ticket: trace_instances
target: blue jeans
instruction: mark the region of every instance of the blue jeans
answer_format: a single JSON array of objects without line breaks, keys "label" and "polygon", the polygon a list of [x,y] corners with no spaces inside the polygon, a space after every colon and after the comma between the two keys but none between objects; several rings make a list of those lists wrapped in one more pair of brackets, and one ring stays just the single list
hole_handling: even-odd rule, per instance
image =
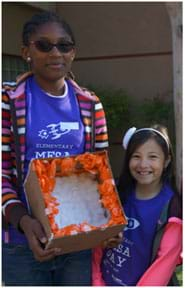
[{"label": "blue jeans", "polygon": [[91,250],[86,250],[78,252],[71,253],[58,256],[51,260],[44,262],[40,262],[35,259],[31,251],[27,245],[3,244],[3,248],[2,259],[3,270],[2,275],[5,286],[91,286]]}]

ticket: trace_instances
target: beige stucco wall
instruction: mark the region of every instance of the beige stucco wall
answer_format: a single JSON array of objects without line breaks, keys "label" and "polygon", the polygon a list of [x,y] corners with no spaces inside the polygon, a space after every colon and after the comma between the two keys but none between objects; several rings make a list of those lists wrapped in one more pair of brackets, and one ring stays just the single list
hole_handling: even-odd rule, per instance
[{"label": "beige stucco wall", "polygon": [[77,37],[77,41],[80,47],[79,56],[94,56],[110,54],[126,54],[161,51],[167,50],[171,47],[170,30],[169,21],[164,4],[159,3],[143,2],[136,3],[120,2],[113,3],[107,2],[101,3],[97,2],[91,3],[92,2],[86,3],[80,3],[57,3],[57,11],[66,18],[73,28]]},{"label": "beige stucco wall", "polygon": [[138,54],[168,52],[172,50],[171,43],[171,33],[169,20],[164,3],[153,3],[149,2],[129,3],[122,2],[112,3],[107,2],[101,3],[95,3],[77,4],[71,3],[57,4],[57,11],[62,14],[71,25],[75,33],[77,42],[77,57],[108,56],[121,55],[128,55],[128,58],[123,58],[108,60],[101,60],[81,61],[74,63],[73,70],[77,79],[84,85],[88,85],[89,82],[99,86],[111,86],[124,89],[132,96],[137,99],[154,97],[158,95],[164,98],[171,96],[172,86],[172,55],[140,57],[129,57],[129,55]]}]

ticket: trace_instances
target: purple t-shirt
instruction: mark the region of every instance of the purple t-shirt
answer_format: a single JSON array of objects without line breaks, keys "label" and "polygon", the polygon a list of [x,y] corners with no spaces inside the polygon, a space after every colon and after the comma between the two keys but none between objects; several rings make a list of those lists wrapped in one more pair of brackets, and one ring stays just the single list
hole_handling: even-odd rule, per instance
[{"label": "purple t-shirt", "polygon": [[26,154],[25,171],[26,173],[29,161],[33,158],[46,158],[61,157],[79,154],[84,152],[84,127],[81,119],[79,107],[76,97],[70,83],[65,80],[65,93],[61,96],[52,96],[43,91],[38,85],[33,75],[27,82],[27,104],[26,141]]},{"label": "purple t-shirt", "polygon": [[[32,77],[27,80],[26,85],[26,104],[27,108],[26,121],[26,149],[24,171],[26,177],[29,163],[32,158],[41,158],[66,156],[79,154],[84,152],[85,139],[84,138],[84,128],[80,113],[78,102],[71,85],[69,81],[65,81],[65,91],[63,96],[53,96],[46,93],[39,87],[33,75]],[[24,234],[19,233],[11,224],[9,231],[9,243],[26,243],[27,241]],[[21,193],[23,203],[26,203],[25,194]],[[3,238],[7,237],[3,233]]]},{"label": "purple t-shirt", "polygon": [[168,185],[164,185],[159,194],[154,198],[147,200],[142,200],[136,199],[134,192],[129,196],[124,206],[124,210],[129,224],[125,227],[123,241],[117,248],[111,249],[107,249],[104,254],[102,262],[102,272],[103,278],[107,286],[135,286],[140,278],[149,266],[150,265],[153,240],[155,235],[157,223],[164,206],[174,193]]}]

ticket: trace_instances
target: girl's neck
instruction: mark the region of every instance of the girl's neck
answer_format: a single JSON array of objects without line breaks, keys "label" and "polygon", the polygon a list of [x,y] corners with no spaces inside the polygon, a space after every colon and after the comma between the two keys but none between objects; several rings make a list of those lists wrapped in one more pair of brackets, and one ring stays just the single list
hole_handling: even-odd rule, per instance
[{"label": "girl's neck", "polygon": [[56,96],[60,96],[60,95],[64,94],[65,91],[64,78],[62,78],[56,81],[48,81],[35,75],[35,77],[34,75],[36,81],[42,90],[43,90],[48,93]]},{"label": "girl's neck", "polygon": [[161,181],[160,183],[155,183],[147,185],[137,184],[136,185],[136,198],[139,199],[144,200],[151,199],[158,195],[160,193],[162,185]]}]

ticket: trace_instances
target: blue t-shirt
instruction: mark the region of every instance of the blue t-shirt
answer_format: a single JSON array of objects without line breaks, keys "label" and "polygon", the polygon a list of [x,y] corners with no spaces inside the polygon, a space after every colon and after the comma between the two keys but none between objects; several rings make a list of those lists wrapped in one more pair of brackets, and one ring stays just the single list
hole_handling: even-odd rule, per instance
[{"label": "blue t-shirt", "polygon": [[116,248],[110,249],[106,249],[102,261],[102,272],[103,278],[107,286],[135,286],[140,278],[149,266],[151,260],[152,246],[156,230],[157,223],[163,208],[169,199],[171,199],[173,192],[169,186],[165,184],[158,195],[152,199],[144,200],[136,199],[134,192],[129,196],[124,206],[124,210],[127,217],[128,223],[124,230],[123,242]]},{"label": "blue t-shirt", "polygon": [[42,90],[37,83],[33,75],[27,82],[26,93],[27,97],[26,134],[26,149],[25,174],[27,171],[29,162],[33,158],[47,158],[60,157],[79,154],[84,152],[84,146],[85,142],[84,137],[84,127],[81,119],[79,107],[74,91],[71,85],[68,81],[65,81],[65,91],[63,96],[52,96]]}]

